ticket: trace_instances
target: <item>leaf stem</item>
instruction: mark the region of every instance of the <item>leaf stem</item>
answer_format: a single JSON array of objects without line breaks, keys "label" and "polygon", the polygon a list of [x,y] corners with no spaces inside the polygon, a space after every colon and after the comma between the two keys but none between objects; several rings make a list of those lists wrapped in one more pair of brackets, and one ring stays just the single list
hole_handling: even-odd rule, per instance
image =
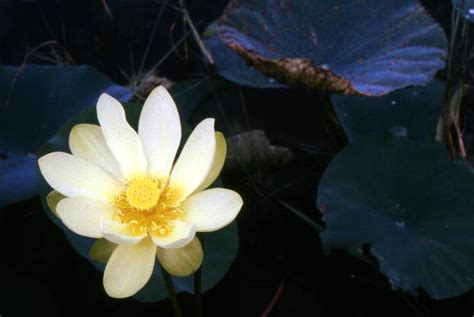
[{"label": "leaf stem", "polygon": [[271,313],[275,305],[276,305],[282,294],[284,286],[284,281],[282,280],[270,303],[268,305],[263,313],[262,313],[261,317],[268,317]]},{"label": "leaf stem", "polygon": [[202,311],[202,275],[201,268],[199,268],[194,274],[194,286],[195,306],[195,316],[197,317],[201,317],[203,316]]},{"label": "leaf stem", "polygon": [[309,225],[313,229],[317,232],[322,232],[325,230],[323,226],[318,223],[307,216],[302,212],[292,206],[281,200],[277,201],[293,213],[303,221]]},{"label": "leaf stem", "polygon": [[171,280],[171,275],[161,266],[162,275],[169,295],[169,298],[171,302],[174,316],[177,317],[183,317],[183,316],[179,303],[172,279]]}]

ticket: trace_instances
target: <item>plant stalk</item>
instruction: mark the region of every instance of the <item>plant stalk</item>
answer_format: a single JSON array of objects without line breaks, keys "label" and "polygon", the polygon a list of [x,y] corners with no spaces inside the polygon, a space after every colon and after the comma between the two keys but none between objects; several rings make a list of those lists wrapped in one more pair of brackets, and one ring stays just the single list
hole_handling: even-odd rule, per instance
[{"label": "plant stalk", "polygon": [[177,317],[183,317],[183,316],[179,303],[172,279],[171,280],[171,276],[162,266],[161,268],[162,274],[169,296],[169,298],[171,302],[174,316]]},{"label": "plant stalk", "polygon": [[203,316],[202,311],[202,275],[201,268],[199,268],[194,274],[194,286],[195,306],[195,316],[197,317],[201,317]]}]

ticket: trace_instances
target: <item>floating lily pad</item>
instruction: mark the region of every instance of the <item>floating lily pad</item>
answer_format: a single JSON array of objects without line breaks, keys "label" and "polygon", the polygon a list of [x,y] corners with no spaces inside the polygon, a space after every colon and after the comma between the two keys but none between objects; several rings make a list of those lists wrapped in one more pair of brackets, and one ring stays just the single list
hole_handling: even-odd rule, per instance
[{"label": "floating lily pad", "polygon": [[25,65],[20,68],[11,66],[0,66],[0,154],[6,156],[5,160],[0,160],[0,169],[8,168],[7,172],[0,174],[7,175],[0,180],[0,206],[29,198],[37,193],[36,157],[32,154],[57,132],[64,122],[82,110],[95,106],[97,99],[102,92],[106,92],[121,100],[127,100],[131,95],[130,90],[124,87],[116,85],[104,75],[94,68],[89,66],[75,66],[71,67],[55,66]]},{"label": "floating lily pad", "polygon": [[467,20],[471,22],[474,22],[474,0],[452,0],[452,4],[455,9]]},{"label": "floating lily pad", "polygon": [[386,275],[394,287],[415,292],[421,286],[436,300],[459,295],[471,289],[474,284],[474,194],[474,174],[466,165],[451,161],[443,145],[434,141],[419,143],[404,138],[382,137],[373,137],[348,146],[340,152],[332,162],[322,178],[318,191],[318,205],[323,212],[327,230],[320,235],[326,249],[346,249],[358,254],[363,243],[370,243],[372,252],[378,259],[381,271]]},{"label": "floating lily pad", "polygon": [[[225,11],[223,16],[217,20],[210,33],[220,39],[209,40],[211,52],[218,57],[218,68],[223,76],[244,85],[262,86],[262,81],[243,69],[236,70],[236,59],[225,47],[217,45],[221,40],[241,56],[247,63],[264,74],[286,84],[330,91],[342,92],[346,94],[383,95],[401,87],[427,84],[438,70],[444,67],[446,54],[447,40],[443,31],[426,12],[417,0],[395,0],[391,1],[369,0],[354,1],[350,0],[309,1],[291,0],[232,0]],[[270,83],[265,87],[274,87],[274,83]]]},{"label": "floating lily pad", "polygon": [[395,91],[382,97],[377,98],[362,96],[348,96],[336,94],[330,97],[339,120],[348,138],[351,143],[355,142],[364,136],[389,131],[405,135],[412,139],[421,140],[434,139],[437,125],[443,109],[443,105],[445,89],[445,83],[439,80],[434,80],[428,85],[421,87],[410,87]]},{"label": "floating lily pad", "polygon": [[[202,287],[203,291],[207,291],[216,285],[223,277],[230,267],[237,254],[238,248],[238,233],[236,224],[232,223],[223,229],[210,233],[204,233],[200,236],[203,242],[204,256],[202,267]],[[98,269],[103,271],[106,268],[103,264],[93,261],[90,255],[90,250],[95,240],[90,238],[80,236],[69,230],[49,208],[46,202],[46,196],[52,190],[43,179],[40,193],[43,205],[52,221],[60,227],[64,232],[68,240],[75,250],[82,256],[87,259]],[[96,109],[91,109],[80,113],[66,124],[50,142],[43,148],[42,155],[54,151],[69,151],[67,144],[68,136],[72,126],[78,123],[90,123],[97,124]],[[135,299],[145,302],[155,302],[168,298],[168,294],[157,261],[153,275],[145,287],[134,296]],[[124,105],[128,122],[137,130],[139,117],[141,110],[141,105],[133,103],[128,103]],[[184,292],[193,293],[193,276],[183,278],[173,277],[177,292]]]}]

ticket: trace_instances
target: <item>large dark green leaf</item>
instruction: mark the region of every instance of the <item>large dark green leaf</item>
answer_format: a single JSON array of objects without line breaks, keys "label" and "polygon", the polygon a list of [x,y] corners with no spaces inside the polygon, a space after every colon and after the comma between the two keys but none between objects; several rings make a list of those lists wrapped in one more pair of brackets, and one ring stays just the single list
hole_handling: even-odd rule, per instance
[{"label": "large dark green leaf", "polygon": [[254,68],[255,67],[248,66],[244,59],[240,58],[238,54],[225,44],[222,39],[218,36],[217,32],[218,28],[216,24],[211,24],[206,31],[205,36],[207,37],[206,44],[208,48],[212,51],[214,60],[217,66],[219,73],[227,79],[240,84],[261,88],[277,88],[286,87],[286,85],[275,80],[274,78],[266,76]]},{"label": "large dark green leaf", "polygon": [[127,100],[131,95],[130,90],[115,84],[104,75],[94,68],[89,66],[74,66],[68,67],[54,66],[27,65],[20,68],[11,66],[0,66],[0,151],[19,153],[26,153],[34,150],[41,146],[58,131],[65,121],[84,109],[94,107],[101,93],[106,92],[123,101]]},{"label": "large dark green leaf", "polygon": [[393,0],[389,1],[371,0],[338,0],[316,1],[286,0],[232,0],[224,12],[223,16],[217,20],[210,30],[211,37],[208,41],[211,52],[216,56],[218,70],[223,76],[240,84],[261,87],[275,87],[275,83],[255,75],[253,70],[242,67],[242,62],[228,48],[218,44],[223,43],[230,47],[255,69],[285,84],[341,92],[346,94],[383,95],[401,87],[427,84],[438,70],[444,67],[447,41],[443,31],[426,12],[417,0]]},{"label": "large dark green leaf", "polygon": [[0,206],[23,200],[37,194],[36,157],[32,154],[54,135],[63,124],[67,120],[82,110],[95,106],[97,100],[101,93],[106,92],[123,101],[127,100],[131,95],[130,89],[117,85],[93,67],[87,66],[70,66],[72,67],[29,65],[18,67],[0,65],[0,153],[4,156],[0,163]]},{"label": "large dark green leaf", "polygon": [[357,254],[363,243],[370,243],[372,252],[378,259],[381,271],[386,274],[393,286],[414,292],[421,286],[434,298],[439,299],[456,296],[469,290],[474,284],[474,181],[474,174],[466,165],[451,161],[444,146],[434,141],[419,143],[403,138],[373,137],[348,146],[337,155],[323,176],[318,191],[318,205],[323,212],[327,228],[321,237],[326,248],[347,249]]},{"label": "large dark green leaf", "polygon": [[[204,249],[204,258],[202,268],[202,287],[205,292],[215,286],[223,277],[230,267],[237,254],[238,248],[238,238],[237,225],[234,223],[216,232],[202,234],[202,238]],[[46,196],[51,190],[43,180],[41,195],[43,205],[47,211],[49,216],[64,232],[68,240],[77,252],[93,263],[96,268],[103,270],[105,265],[96,262],[91,259],[89,252],[91,247],[95,240],[77,235],[64,226],[60,220],[48,209],[46,202]],[[69,132],[72,126],[78,123],[92,123],[97,124],[97,121],[95,109],[91,109],[77,115],[74,119],[70,120],[60,131],[44,148],[43,154],[53,151],[68,151],[67,141]],[[166,299],[168,296],[159,266],[156,264],[153,276],[145,287],[135,295],[136,300],[147,302],[153,302]],[[141,105],[131,103],[127,103],[125,107],[128,122],[137,130],[139,116],[141,109]],[[175,287],[178,292],[184,292],[193,293],[193,278],[191,276],[183,278],[174,277]]]},{"label": "large dark green leaf", "polygon": [[364,136],[389,131],[405,134],[410,138],[419,140],[434,139],[435,135],[436,127],[443,109],[443,105],[445,89],[445,83],[439,80],[435,80],[426,86],[420,87],[411,87],[398,90],[384,96],[377,98],[361,96],[332,95],[331,99],[338,118],[350,142],[355,142]]},{"label": "large dark green leaf", "polygon": [[0,206],[3,206],[29,198],[35,195],[38,190],[38,178],[36,172],[37,157],[31,154],[21,155],[10,153],[4,153],[4,157],[0,158]]}]

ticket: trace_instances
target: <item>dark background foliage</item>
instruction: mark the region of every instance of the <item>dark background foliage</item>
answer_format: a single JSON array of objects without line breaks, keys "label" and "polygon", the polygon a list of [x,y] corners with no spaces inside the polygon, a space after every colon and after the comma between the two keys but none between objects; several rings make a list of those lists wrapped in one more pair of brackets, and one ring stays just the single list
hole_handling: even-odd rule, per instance
[{"label": "dark background foliage", "polygon": [[[347,141],[343,135],[328,134],[331,125],[323,110],[330,104],[328,98],[320,93],[294,89],[255,89],[228,84],[232,87],[221,96],[214,91],[201,107],[192,112],[188,121],[192,126],[203,117],[214,115],[228,137],[252,129],[264,129],[271,143],[291,149],[294,159],[275,168],[258,166],[244,172],[226,171],[223,176],[223,184],[242,193],[246,204],[239,217],[240,247],[238,257],[225,277],[215,288],[204,294],[204,316],[261,316],[272,300],[277,299],[270,316],[471,316],[474,312],[474,292],[470,292],[450,300],[434,301],[422,292],[420,296],[392,290],[386,278],[371,266],[343,252],[333,252],[326,256],[322,253],[319,235],[280,202],[286,202],[296,207],[316,222],[320,222],[321,212],[315,208],[315,195],[318,182],[329,161]],[[105,1],[28,1],[0,1],[0,64],[19,65],[26,63],[63,64],[89,64],[95,66],[117,82],[124,84],[155,65],[185,35],[184,39],[157,68],[155,80],[181,81],[210,73],[196,44],[182,26],[182,13],[175,8],[177,1],[170,1],[160,14],[164,1],[107,0],[113,19],[107,15],[102,5]],[[0,261],[0,316],[82,316],[86,315],[121,316],[171,316],[170,303],[141,304],[132,299],[113,300],[103,292],[102,274],[72,249],[61,230],[47,218],[38,197],[0,209],[1,256]],[[188,0],[186,6],[200,33],[223,12],[227,0]],[[423,0],[423,4],[449,35],[450,0]],[[193,314],[193,297],[182,293],[180,297],[186,316]],[[466,123],[466,133],[474,133],[474,121]],[[474,113],[474,106],[467,103],[467,113]]]}]

